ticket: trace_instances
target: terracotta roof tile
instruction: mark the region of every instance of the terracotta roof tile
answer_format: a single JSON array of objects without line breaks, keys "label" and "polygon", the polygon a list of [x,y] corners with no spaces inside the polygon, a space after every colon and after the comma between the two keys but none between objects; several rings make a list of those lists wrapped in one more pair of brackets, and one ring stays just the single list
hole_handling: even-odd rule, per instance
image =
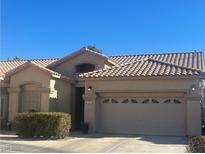
[{"label": "terracotta roof tile", "polygon": [[49,69],[45,67],[40,64],[33,61],[28,61],[24,63],[25,64],[20,65],[14,69],[10,70],[9,72],[5,73],[5,76],[10,76],[10,75],[15,73],[24,68],[30,66],[34,66],[42,70],[50,73],[54,75],[60,76],[61,74],[52,70]]},{"label": "terracotta roof tile", "polygon": [[[189,52],[185,53],[175,53],[153,54],[136,55],[118,56],[111,56],[107,59],[111,61],[118,65],[115,66],[110,69],[106,69],[105,71],[100,70],[95,71],[89,75],[92,77],[101,77],[124,76],[135,76],[137,75],[145,76],[172,75],[188,75],[188,74],[192,75],[200,71],[205,71],[205,66],[204,62],[203,53],[201,52]],[[0,71],[1,75],[7,73],[12,70],[13,70],[27,62],[26,60],[20,60],[18,61],[0,61]],[[37,59],[29,60],[33,63],[43,68],[45,68],[52,64],[56,64],[55,63],[60,60],[56,58],[57,59]],[[101,73],[104,72],[109,71],[106,73]],[[146,59],[150,59],[148,60],[146,62]],[[195,70],[196,72],[193,71]]]},{"label": "terracotta roof tile", "polygon": [[119,64],[121,64],[129,62],[133,62],[137,60],[141,60],[145,58],[149,58],[157,60],[164,62],[166,62],[177,65],[181,66],[186,67],[203,70],[205,70],[203,55],[203,53],[201,52],[188,52],[186,53],[172,53],[154,54],[134,55],[122,56],[110,56],[109,58],[113,61]]},{"label": "terracotta roof tile", "polygon": [[194,69],[186,67],[180,66],[173,64],[156,60],[155,59],[147,58],[149,59],[144,59],[126,63],[119,66],[116,66],[109,68],[95,71],[81,74],[78,76],[81,78],[90,78],[109,77],[130,77],[149,76],[188,76],[205,75],[205,72],[201,70],[197,69]]},{"label": "terracotta roof tile", "polygon": [[[26,60],[22,60],[14,61],[16,60],[12,60],[10,61],[0,61],[0,72],[2,72],[4,74],[20,66],[21,65],[22,65],[27,62]],[[59,59],[34,59],[29,61],[33,62],[32,63],[40,65],[43,67],[47,67],[50,64],[58,60]]]}]

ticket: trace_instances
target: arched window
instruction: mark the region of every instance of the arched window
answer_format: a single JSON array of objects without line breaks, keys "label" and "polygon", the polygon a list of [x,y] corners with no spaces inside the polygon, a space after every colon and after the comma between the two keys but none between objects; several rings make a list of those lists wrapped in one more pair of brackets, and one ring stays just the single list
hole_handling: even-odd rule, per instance
[{"label": "arched window", "polygon": [[84,64],[80,64],[76,66],[76,73],[84,73],[89,72],[95,70],[95,65],[87,63],[82,63]]},{"label": "arched window", "polygon": [[21,112],[36,111],[40,111],[41,101],[41,92],[39,91],[40,85],[36,84],[27,84],[22,87],[21,100],[20,108],[19,108]]}]

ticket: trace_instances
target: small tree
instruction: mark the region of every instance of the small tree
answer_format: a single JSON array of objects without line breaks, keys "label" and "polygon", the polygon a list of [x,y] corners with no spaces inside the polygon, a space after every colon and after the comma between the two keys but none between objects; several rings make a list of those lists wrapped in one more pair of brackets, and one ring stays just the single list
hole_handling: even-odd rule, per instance
[{"label": "small tree", "polygon": [[88,45],[87,48],[93,51],[100,53],[102,53],[102,50],[97,48],[95,45]]},{"label": "small tree", "polygon": [[7,58],[8,62],[10,60],[20,61],[18,60],[24,60],[24,59],[17,56],[13,57],[15,58]]},{"label": "small tree", "polygon": [[16,56],[12,59],[18,61],[18,60],[22,60],[24,59],[17,56]]}]

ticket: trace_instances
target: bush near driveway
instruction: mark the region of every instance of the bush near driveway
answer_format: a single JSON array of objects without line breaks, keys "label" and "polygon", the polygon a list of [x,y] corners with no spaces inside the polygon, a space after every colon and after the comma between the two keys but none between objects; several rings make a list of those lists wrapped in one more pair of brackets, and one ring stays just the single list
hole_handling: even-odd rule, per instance
[{"label": "bush near driveway", "polygon": [[199,137],[194,137],[189,140],[188,151],[194,153],[205,153],[205,136],[197,136]]},{"label": "bush near driveway", "polygon": [[19,135],[21,135],[25,137],[33,137],[35,136],[40,137],[42,136],[46,138],[51,138],[49,137],[58,138],[64,138],[67,136],[68,136],[71,126],[71,118],[70,114],[58,112],[27,112],[23,113],[18,113],[15,119],[14,125]]}]

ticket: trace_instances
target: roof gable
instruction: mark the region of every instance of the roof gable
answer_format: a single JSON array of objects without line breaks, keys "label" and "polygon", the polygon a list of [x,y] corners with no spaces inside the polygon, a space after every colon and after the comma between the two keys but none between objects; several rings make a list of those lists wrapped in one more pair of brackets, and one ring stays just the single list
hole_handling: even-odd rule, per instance
[{"label": "roof gable", "polygon": [[119,65],[113,61],[106,56],[102,54],[91,50],[87,48],[81,48],[81,49],[75,52],[72,52],[74,53],[68,55],[63,58],[62,58],[55,62],[47,66],[50,68],[56,67],[57,66],[74,58],[82,54],[90,54],[94,56],[94,57],[96,56],[101,58],[105,60],[107,60],[107,62],[115,66],[115,65]]},{"label": "roof gable", "polygon": [[[29,62],[26,60],[13,60],[9,61],[0,61],[0,72],[3,74],[5,74],[10,71],[17,68],[18,67],[26,63],[27,62]],[[55,59],[34,59],[29,61],[33,63],[36,64],[41,65],[43,67],[48,67],[46,66],[58,60],[57,58]]]},{"label": "roof gable", "polygon": [[41,65],[36,64],[30,61],[28,61],[23,64],[10,71],[5,74],[5,77],[9,77],[25,69],[29,67],[34,67],[50,75],[55,75],[60,76],[60,74],[56,72],[53,71],[41,66]]}]

